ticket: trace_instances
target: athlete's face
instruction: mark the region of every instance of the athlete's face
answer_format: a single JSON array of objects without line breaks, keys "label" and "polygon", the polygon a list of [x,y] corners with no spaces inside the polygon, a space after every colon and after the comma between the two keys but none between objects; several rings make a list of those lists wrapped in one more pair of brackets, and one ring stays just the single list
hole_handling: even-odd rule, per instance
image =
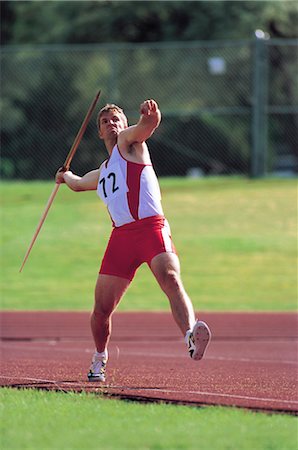
[{"label": "athlete's face", "polygon": [[110,139],[113,137],[117,137],[119,133],[127,127],[127,120],[125,115],[120,113],[115,110],[110,110],[112,111],[104,112],[101,116],[99,120],[99,135],[101,139]]}]

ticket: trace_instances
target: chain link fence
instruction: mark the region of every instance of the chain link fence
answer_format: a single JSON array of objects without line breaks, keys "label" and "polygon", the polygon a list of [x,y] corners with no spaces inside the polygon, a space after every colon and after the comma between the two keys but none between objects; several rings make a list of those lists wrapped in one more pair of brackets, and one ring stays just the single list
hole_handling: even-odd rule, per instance
[{"label": "chain link fence", "polygon": [[[102,94],[99,108],[107,102],[113,102],[124,108],[130,123],[138,121],[140,103],[147,98],[153,98],[158,102],[163,115],[162,123],[148,143],[158,176],[198,176],[228,174],[242,174],[254,177],[270,174],[293,176],[298,172],[297,119],[298,115],[297,40],[275,40],[255,38],[250,41],[220,41],[148,44],[16,47],[1,48],[1,110],[2,114],[1,135],[2,150],[1,161],[1,175],[3,179],[45,179],[53,177],[57,168],[62,165],[95,93],[101,88]],[[72,164],[72,169],[79,175],[97,167],[107,156],[103,144],[97,137],[96,119],[94,115]]]}]

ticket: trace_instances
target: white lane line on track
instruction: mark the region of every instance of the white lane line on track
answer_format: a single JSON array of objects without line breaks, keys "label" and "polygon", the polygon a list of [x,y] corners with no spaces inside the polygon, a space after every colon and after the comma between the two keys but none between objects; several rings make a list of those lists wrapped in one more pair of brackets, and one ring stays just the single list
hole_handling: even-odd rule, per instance
[{"label": "white lane line on track", "polygon": [[[277,364],[275,363],[283,364],[298,365],[298,359],[294,360],[268,359],[246,358],[238,358],[237,356],[233,357],[218,356],[208,356],[208,355],[203,358],[204,360],[237,361],[252,363],[265,363],[272,364],[270,363]],[[152,352],[147,352],[131,351],[133,350],[128,351],[124,351],[120,352],[124,355],[131,355],[140,356],[144,358],[145,356],[165,358],[185,358],[185,353],[183,354],[174,354],[172,355],[168,353]],[[188,357],[187,353],[186,357]]]},{"label": "white lane line on track", "polygon": [[[61,382],[59,382],[52,380],[43,379],[33,378],[23,377],[19,377],[16,379],[27,381],[41,383],[49,383],[55,386],[59,391],[63,391],[63,387],[60,386]],[[0,378],[5,379],[11,379],[11,377],[7,376],[1,376],[0,374]],[[21,385],[21,383],[19,382],[15,382],[16,385]],[[1,386],[4,387],[11,387],[11,385],[7,385],[5,386]],[[23,387],[25,387],[24,384]]]},{"label": "white lane line on track", "polygon": [[298,360],[281,360],[275,359],[275,360],[251,358],[245,358],[217,357],[213,357],[207,356],[203,358],[205,359],[214,360],[233,361],[237,361],[253,363],[274,363],[274,364],[278,363],[283,364],[298,365]]},{"label": "white lane line on track", "polygon": [[[57,383],[57,382],[53,380],[44,379],[32,378],[28,377],[24,377],[20,376],[22,377],[18,377],[18,379],[28,381],[44,382],[47,383],[53,383],[53,384]],[[0,378],[7,379],[13,379],[13,377],[9,376],[4,376],[0,375]]]},{"label": "white lane line on track", "polygon": [[[204,357],[204,360],[227,361],[232,361],[252,363],[278,364],[298,365],[298,359],[294,360],[268,359],[246,358],[231,357],[221,356],[210,356],[208,355]],[[69,353],[88,353],[93,354],[94,350],[92,349],[58,348],[49,341],[48,345],[39,346],[28,346],[26,345],[25,349],[30,351],[43,350],[45,351],[50,349],[56,352]],[[158,358],[184,358],[188,355],[184,353],[178,354],[173,354],[157,352],[142,352],[130,350],[122,350],[120,353],[122,357],[127,355],[134,356],[141,356],[143,359],[145,355],[146,356]],[[0,347],[4,348],[15,349],[24,350],[24,347],[22,346],[1,343]],[[119,359],[117,351],[112,347],[110,351],[111,357],[115,350]]]},{"label": "white lane line on track", "polygon": [[[239,399],[254,400],[269,402],[275,402],[297,404],[298,406],[298,401],[267,398],[247,396],[243,396],[234,394],[228,394],[200,391],[182,391],[167,389],[144,388],[140,388],[139,391],[143,391],[167,393],[181,394],[181,393],[185,394],[206,395],[204,396],[222,397]],[[120,389],[118,388],[130,390],[137,391],[139,390],[136,388],[130,389],[129,387],[121,386],[109,386],[108,389]]]},{"label": "white lane line on track", "polygon": [[[289,404],[298,405],[298,401],[269,398],[258,397],[237,395],[238,394],[218,393],[202,391],[183,391],[168,389],[144,388],[132,388],[125,386],[115,386],[99,385],[106,389],[114,389],[130,390],[134,392],[144,391],[147,392],[170,393],[177,394],[190,394],[208,396],[215,397],[232,398],[244,400],[253,400],[272,403],[276,402],[284,404]],[[18,379],[26,381],[32,381],[42,383],[50,383],[56,385],[59,389],[59,384],[63,386],[69,384],[73,386],[73,382],[67,382],[34,378],[24,377],[18,377]],[[11,377],[5,376],[0,376],[0,378],[11,379]]]},{"label": "white lane line on track", "polygon": [[19,345],[15,345],[11,343],[0,343],[0,348],[5,349],[10,349],[22,350],[22,351],[26,350],[32,351],[41,350],[46,351],[50,350],[54,352],[68,352],[81,353],[83,352],[88,353],[92,353],[93,355],[94,349],[90,349],[84,348],[86,349],[74,348],[63,348],[59,347],[57,343],[54,341],[49,341],[51,342],[47,342],[42,345],[38,344],[39,345],[24,345],[26,346]]}]

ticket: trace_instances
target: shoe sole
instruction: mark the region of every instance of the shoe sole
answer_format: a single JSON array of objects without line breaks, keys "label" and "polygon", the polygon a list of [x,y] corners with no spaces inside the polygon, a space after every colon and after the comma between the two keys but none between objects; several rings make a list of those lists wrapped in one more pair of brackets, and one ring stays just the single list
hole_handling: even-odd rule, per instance
[{"label": "shoe sole", "polygon": [[103,373],[99,373],[97,374],[90,372],[89,372],[87,376],[88,377],[88,381],[106,381],[106,378]]},{"label": "shoe sole", "polygon": [[88,376],[88,381],[93,382],[105,382],[105,377],[99,376]]},{"label": "shoe sole", "polygon": [[197,360],[201,360],[203,357],[206,351],[211,339],[211,332],[209,328],[205,322],[199,321],[195,324],[193,331],[193,333],[196,349],[192,357],[192,359]]}]

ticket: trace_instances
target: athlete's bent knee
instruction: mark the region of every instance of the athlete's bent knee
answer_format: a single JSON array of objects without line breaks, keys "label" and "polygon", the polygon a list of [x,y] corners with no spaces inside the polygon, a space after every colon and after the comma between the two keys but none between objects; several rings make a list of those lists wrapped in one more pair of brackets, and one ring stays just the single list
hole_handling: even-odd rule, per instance
[{"label": "athlete's bent knee", "polygon": [[176,291],[180,289],[181,285],[180,275],[174,270],[168,270],[163,276],[161,281],[160,283],[161,287],[166,293],[169,292]]},{"label": "athlete's bent knee", "polygon": [[93,310],[92,315],[96,320],[108,320],[112,313],[112,309],[110,308],[104,308],[96,306],[95,306]]}]

